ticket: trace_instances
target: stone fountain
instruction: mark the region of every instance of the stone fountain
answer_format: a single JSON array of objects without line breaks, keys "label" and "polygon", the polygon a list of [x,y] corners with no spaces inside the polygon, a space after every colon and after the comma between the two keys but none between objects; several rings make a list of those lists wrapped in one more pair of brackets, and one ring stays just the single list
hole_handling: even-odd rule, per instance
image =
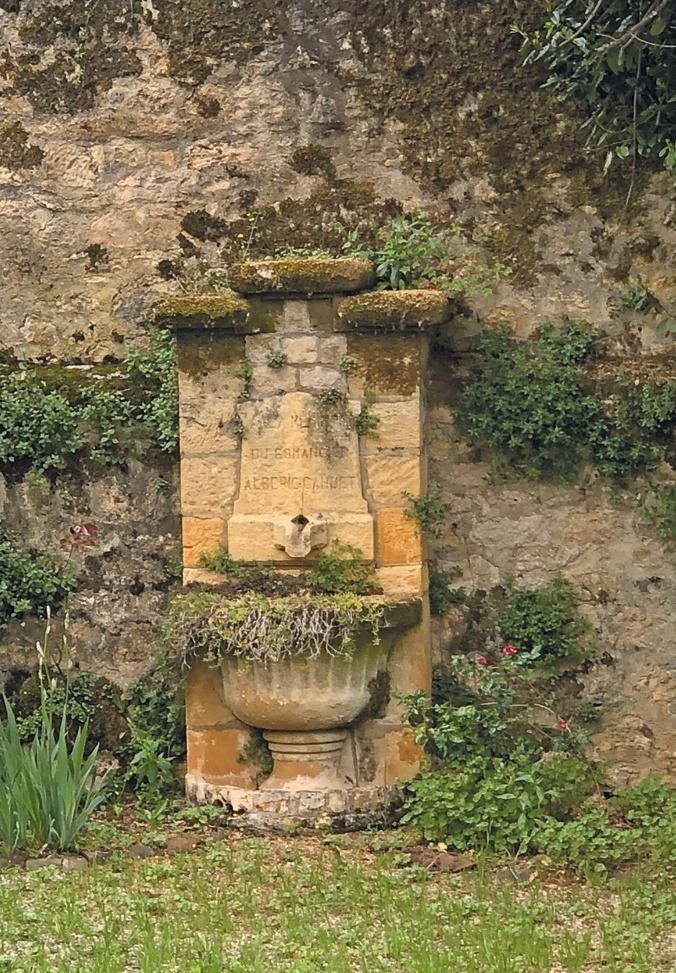
[{"label": "stone fountain", "polygon": [[[279,571],[298,572],[335,542],[352,545],[371,563],[383,592],[383,619],[378,639],[367,626],[355,633],[350,655],[284,659],[268,664],[232,657],[215,666],[196,657],[187,672],[187,794],[198,801],[223,801],[256,825],[331,823],[337,816],[354,825],[384,804],[397,783],[416,773],[420,754],[402,718],[401,694],[430,689],[430,643],[425,554],[413,520],[407,515],[408,497],[426,493],[426,472],[423,438],[425,367],[429,334],[449,317],[448,300],[438,291],[376,291],[372,265],[360,259],[303,259],[244,262],[230,272],[235,295],[182,296],[165,300],[154,309],[157,324],[174,328],[178,338],[181,454],[181,505],[185,585],[219,582],[220,576],[202,567],[202,557],[221,549],[240,560],[272,562]],[[272,756],[273,771],[263,780],[251,756],[251,734],[262,731]]]}]

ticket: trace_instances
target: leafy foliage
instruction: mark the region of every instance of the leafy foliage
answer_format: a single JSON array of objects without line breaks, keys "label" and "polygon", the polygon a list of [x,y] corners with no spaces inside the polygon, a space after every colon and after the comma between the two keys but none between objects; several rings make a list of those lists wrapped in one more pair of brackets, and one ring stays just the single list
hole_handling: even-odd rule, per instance
[{"label": "leafy foliage", "polygon": [[606,152],[606,169],[614,158],[635,160],[640,156],[661,157],[668,169],[676,170],[674,147],[676,140],[676,60],[673,55],[676,32],[676,4],[671,0],[565,0],[555,4],[541,28],[531,35],[523,35],[523,62],[542,61],[550,74],[544,85],[565,100],[576,99],[584,103],[588,116],[585,126],[587,148]]},{"label": "leafy foliage", "polygon": [[507,327],[484,331],[477,343],[478,362],[455,413],[460,433],[474,446],[487,451],[499,465],[510,467],[527,476],[571,477],[586,462],[593,462],[601,474],[621,481],[655,468],[668,453],[676,420],[676,381],[630,383],[620,373],[610,395],[601,396],[592,390],[590,378],[584,366],[591,355],[598,334],[587,324],[565,320],[561,329],[546,321],[530,343],[518,341]]},{"label": "leafy foliage", "polygon": [[[441,841],[459,850],[483,849],[500,854],[544,853],[552,862],[588,873],[601,873],[616,866],[648,857],[663,864],[676,861],[676,792],[655,776],[604,801],[598,792],[603,770],[576,751],[587,735],[574,731],[570,721],[555,717],[551,686],[535,672],[518,667],[515,656],[505,656],[493,665],[483,656],[472,662],[456,655],[444,678],[445,699],[430,703],[421,692],[408,698],[408,718],[427,757],[422,774],[409,784],[403,821],[419,828],[428,840]],[[549,726],[542,714],[549,713]]]},{"label": "leafy foliage", "polygon": [[417,533],[421,536],[439,536],[450,507],[448,503],[443,501],[438,488],[434,488],[427,493],[416,496],[406,493],[405,495],[408,501],[408,506],[405,512],[405,516],[415,521]]},{"label": "leafy foliage", "polygon": [[19,547],[9,540],[0,538],[0,627],[14,617],[19,617],[27,613],[42,613],[48,605],[57,609],[69,592],[75,588],[75,579],[66,568],[60,566],[50,555]]},{"label": "leafy foliage", "polygon": [[156,800],[165,794],[176,790],[177,778],[174,769],[176,763],[184,758],[186,753],[185,730],[185,713],[182,675],[176,654],[163,645],[158,651],[149,672],[131,686],[123,701],[125,713],[130,729],[130,736],[120,754],[125,770],[125,784],[143,799]]},{"label": "leafy foliage", "polygon": [[58,732],[54,730],[51,711],[46,710],[38,731],[28,745],[23,744],[11,705],[5,700],[5,721],[0,723],[0,841],[5,851],[10,852],[18,848],[37,848],[48,846],[61,850],[72,849],[74,841],[95,809],[104,799],[103,781],[95,776],[96,747],[87,755],[87,726],[79,730],[72,745],[68,741],[65,711]]},{"label": "leafy foliage", "polygon": [[81,436],[76,415],[68,399],[59,391],[49,391],[28,372],[20,371],[3,376],[0,380],[0,462],[3,466],[23,462],[40,471],[51,469],[60,465],[64,457],[74,454],[81,447]]},{"label": "leafy foliage", "polygon": [[498,621],[500,630],[507,642],[517,647],[515,659],[519,664],[530,665],[564,659],[569,661],[588,657],[594,646],[589,636],[589,624],[578,614],[579,598],[573,584],[561,575],[557,575],[549,584],[533,589],[518,589],[513,586],[509,588],[507,604]]},{"label": "leafy foliage", "polygon": [[451,587],[452,583],[462,576],[462,569],[457,566],[447,570],[441,569],[431,563],[429,573],[429,590],[430,610],[433,615],[443,615],[452,607],[464,604],[467,596],[463,587]]},{"label": "leafy foliage", "polygon": [[0,375],[0,466],[7,467],[18,465],[38,473],[59,469],[71,458],[80,455],[105,464],[120,463],[137,448],[131,430],[140,424],[156,447],[163,451],[174,451],[178,441],[178,399],[174,341],[171,334],[157,331],[150,334],[150,347],[146,350],[131,349],[125,364],[108,379],[100,376],[75,382],[72,377],[54,385],[54,380],[34,369],[6,372]]},{"label": "leafy foliage", "polygon": [[437,279],[437,268],[444,254],[444,248],[429,219],[422,211],[418,210],[407,214],[400,214],[392,218],[382,234],[382,242],[375,249],[361,245],[358,229],[349,231],[342,251],[348,255],[364,257],[374,262],[378,279],[383,287],[395,290],[417,286],[425,282],[431,282]]}]

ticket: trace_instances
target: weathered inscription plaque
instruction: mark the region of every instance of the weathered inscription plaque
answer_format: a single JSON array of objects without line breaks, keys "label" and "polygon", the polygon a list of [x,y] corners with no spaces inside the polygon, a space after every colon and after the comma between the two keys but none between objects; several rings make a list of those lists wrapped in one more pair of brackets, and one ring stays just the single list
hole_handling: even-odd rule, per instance
[{"label": "weathered inscription plaque", "polygon": [[242,441],[239,492],[228,527],[228,548],[234,557],[288,560],[320,548],[334,539],[359,547],[367,558],[373,557],[373,525],[362,490],[357,434],[346,417],[327,417],[322,415],[316,396],[302,392],[292,392],[281,396],[275,411],[257,402],[242,403],[239,410],[247,433]]}]

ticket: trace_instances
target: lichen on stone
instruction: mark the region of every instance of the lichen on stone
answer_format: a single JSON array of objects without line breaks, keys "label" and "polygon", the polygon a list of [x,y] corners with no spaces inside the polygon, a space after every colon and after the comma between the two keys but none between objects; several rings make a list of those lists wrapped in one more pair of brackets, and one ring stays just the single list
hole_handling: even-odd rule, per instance
[{"label": "lichen on stone", "polygon": [[230,272],[230,281],[235,290],[248,294],[280,293],[289,294],[347,293],[363,289],[375,284],[375,272],[370,261],[358,258],[293,257],[287,258],[245,262],[233,265]]},{"label": "lichen on stone", "polygon": [[192,328],[218,328],[237,331],[246,328],[249,321],[250,313],[248,302],[232,294],[210,294],[206,295],[180,295],[166,298],[155,304],[152,309],[152,319],[155,326],[181,329]]},{"label": "lichen on stone", "polygon": [[443,323],[449,318],[451,311],[450,303],[444,292],[431,290],[400,290],[396,291],[377,291],[346,298],[338,306],[338,320],[348,327],[397,331],[413,329],[421,329]]}]

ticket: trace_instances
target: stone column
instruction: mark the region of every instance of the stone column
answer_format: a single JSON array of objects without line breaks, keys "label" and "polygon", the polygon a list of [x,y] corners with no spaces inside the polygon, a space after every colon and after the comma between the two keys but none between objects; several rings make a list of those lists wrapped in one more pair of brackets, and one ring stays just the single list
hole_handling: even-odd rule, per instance
[{"label": "stone column", "polygon": [[[426,468],[423,431],[425,405],[424,380],[429,333],[450,315],[446,296],[434,291],[372,292],[373,272],[366,261],[305,259],[255,262],[236,266],[230,276],[239,296],[186,296],[167,300],[155,309],[158,324],[175,328],[178,336],[184,584],[219,580],[200,565],[202,555],[226,547],[236,558],[272,561],[283,571],[304,567],[332,540],[353,544],[373,563],[385,596],[411,598],[422,605],[413,623],[390,633],[388,670],[379,675],[366,711],[351,725],[339,759],[346,790],[342,797],[314,795],[308,804],[274,802],[272,792],[257,789],[257,769],[247,757],[250,728],[236,719],[224,703],[221,671],[197,662],[187,673],[188,792],[198,799],[224,799],[246,810],[287,813],[313,806],[317,812],[356,810],[377,806],[390,786],[416,772],[420,756],[394,696],[430,687],[430,632],[424,545],[408,512],[408,497],[426,493]],[[310,432],[328,416],[330,448]],[[334,421],[339,410],[344,410],[347,422]],[[350,417],[362,413],[356,429]]]}]

